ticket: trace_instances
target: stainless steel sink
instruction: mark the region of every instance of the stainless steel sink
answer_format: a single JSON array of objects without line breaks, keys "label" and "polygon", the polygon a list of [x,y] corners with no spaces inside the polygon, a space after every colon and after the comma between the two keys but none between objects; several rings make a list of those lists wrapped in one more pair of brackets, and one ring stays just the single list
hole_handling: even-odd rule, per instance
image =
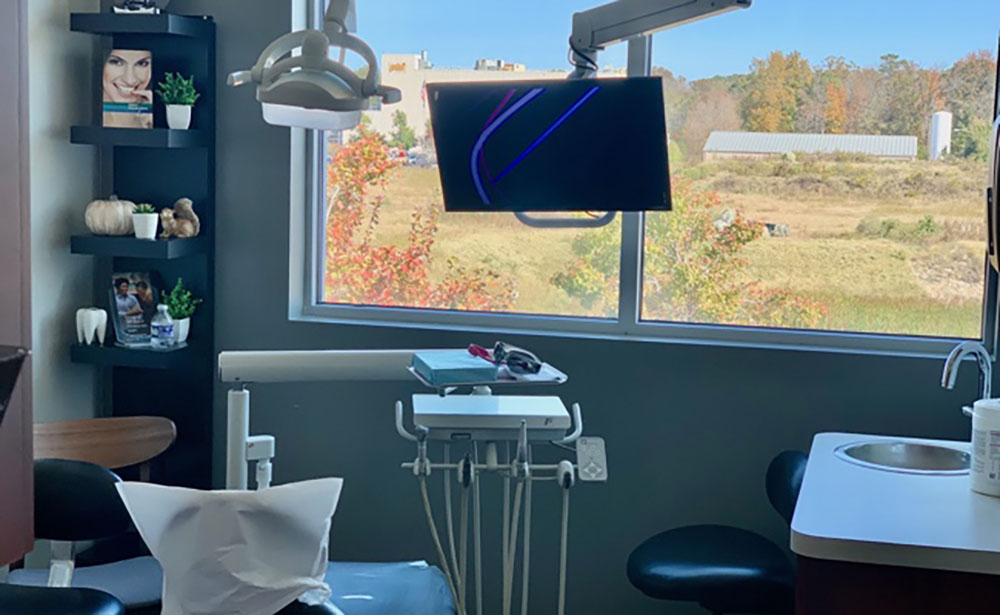
[{"label": "stainless steel sink", "polygon": [[846,462],[873,469],[892,472],[931,475],[960,475],[969,473],[970,454],[960,449],[941,446],[920,444],[897,441],[863,441],[843,445],[835,449],[835,455]]}]

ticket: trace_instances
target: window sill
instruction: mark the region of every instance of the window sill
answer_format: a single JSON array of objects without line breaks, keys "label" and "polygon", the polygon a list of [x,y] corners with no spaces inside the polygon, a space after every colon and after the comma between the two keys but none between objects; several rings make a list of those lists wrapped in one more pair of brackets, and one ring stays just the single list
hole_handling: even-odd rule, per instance
[{"label": "window sill", "polygon": [[893,357],[944,359],[956,344],[968,340],[953,338],[937,338],[821,331],[786,330],[718,325],[642,322],[628,326],[610,320],[481,313],[448,314],[426,310],[325,305],[314,305],[288,315],[291,322],[353,326],[516,335],[592,340],[628,341],[632,342],[778,350]]}]

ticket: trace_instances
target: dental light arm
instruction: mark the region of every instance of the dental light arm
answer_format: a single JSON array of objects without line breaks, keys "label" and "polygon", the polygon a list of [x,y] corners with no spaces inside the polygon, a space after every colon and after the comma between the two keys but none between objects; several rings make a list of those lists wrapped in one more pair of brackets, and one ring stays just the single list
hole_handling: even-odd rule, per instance
[{"label": "dental light arm", "polygon": [[[596,77],[598,69],[597,57],[599,52],[608,46],[738,9],[750,8],[753,0],[617,0],[573,15],[573,32],[570,39],[570,56],[575,69],[570,75],[569,79],[586,79]],[[616,216],[616,212],[607,212],[593,219],[568,218],[538,218],[523,212],[516,212],[516,216],[523,224],[538,228],[591,228],[605,226],[613,222]],[[643,76],[646,71],[635,71],[630,64],[629,76]]]},{"label": "dental light arm", "polygon": [[[369,46],[348,32],[356,29],[355,0],[331,0],[326,14],[323,33],[317,30],[303,30],[284,35],[269,45],[262,53],[252,69],[231,73],[227,81],[228,85],[236,87],[252,83],[257,85],[257,98],[261,103],[265,121],[271,124],[315,129],[340,130],[352,128],[360,122],[361,112],[369,107],[370,98],[379,98],[386,104],[399,102],[402,94],[397,88],[381,85],[377,58]],[[330,58],[331,46],[353,51],[362,57],[367,65],[367,74],[363,79],[348,67]]]}]

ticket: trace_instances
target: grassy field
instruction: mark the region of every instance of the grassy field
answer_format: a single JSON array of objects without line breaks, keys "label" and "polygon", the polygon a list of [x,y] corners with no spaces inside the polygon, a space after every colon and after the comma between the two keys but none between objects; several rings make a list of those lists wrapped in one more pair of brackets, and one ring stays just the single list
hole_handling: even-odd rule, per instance
[{"label": "grassy field", "polygon": [[[854,158],[825,159],[801,157],[791,160],[725,161],[700,164],[677,172],[693,181],[697,188],[718,191],[727,209],[738,209],[752,220],[788,226],[788,237],[766,237],[753,242],[744,253],[749,263],[744,275],[767,286],[788,289],[821,302],[829,310],[819,327],[826,329],[976,338],[980,329],[984,222],[981,193],[986,164],[870,161]],[[518,283],[517,311],[553,314],[590,315],[580,302],[551,284],[552,276],[573,263],[572,241],[582,230],[527,230],[509,214],[444,214],[441,219],[431,273],[441,277],[449,257],[458,257],[464,265],[485,265]],[[436,169],[405,167],[393,172],[374,241],[386,244],[406,243],[413,207],[442,203]]]}]

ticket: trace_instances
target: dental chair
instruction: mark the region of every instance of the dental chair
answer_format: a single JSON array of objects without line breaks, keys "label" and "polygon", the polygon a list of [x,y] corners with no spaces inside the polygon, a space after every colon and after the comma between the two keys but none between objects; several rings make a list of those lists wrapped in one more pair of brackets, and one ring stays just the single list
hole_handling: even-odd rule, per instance
[{"label": "dental chair", "polygon": [[126,534],[132,527],[131,520],[114,486],[121,479],[108,469],[89,462],[58,459],[42,459],[35,462],[35,535],[37,539],[51,541],[52,555],[49,569],[23,569],[10,571],[8,582],[12,585],[43,587],[61,587],[84,588],[105,592],[120,601],[128,615],[158,614],[162,585],[162,573],[156,560],[149,556],[135,557],[100,565],[75,567],[75,543],[109,538]]},{"label": "dental chair", "polygon": [[[734,527],[718,525],[697,525],[672,529],[651,537],[637,547],[630,555],[627,567],[628,578],[634,586],[648,596],[662,600],[696,602],[715,615],[790,615],[794,609],[795,574],[793,565],[782,548],[756,533]],[[802,452],[784,451],[774,458],[767,469],[766,489],[771,505],[787,523],[791,524],[808,457]]]},{"label": "dental chair", "polygon": [[[74,567],[73,542],[117,536],[132,526],[130,517],[115,487],[121,479],[111,471],[92,463],[72,460],[46,459],[35,462],[35,532],[38,539],[53,541],[53,558],[49,569],[22,569],[9,572],[8,585],[0,584],[0,615],[37,615],[49,613],[63,615],[159,615],[163,580],[161,565],[151,556],[136,557],[101,565]],[[362,577],[350,583],[350,593],[363,592],[365,583],[376,584],[384,566],[332,563],[326,579],[331,583],[342,583],[345,575]],[[280,615],[332,615],[336,613],[330,605],[310,606],[296,602],[281,610]],[[421,576],[417,571],[395,570],[394,574],[410,579]],[[62,583],[70,576],[70,588],[49,586],[51,582]],[[415,588],[396,582],[403,594]]]},{"label": "dental chair", "polygon": [[88,589],[33,587],[0,584],[0,612],[4,615],[40,615],[47,614],[70,615],[123,615],[125,609],[119,600],[104,592]]}]

